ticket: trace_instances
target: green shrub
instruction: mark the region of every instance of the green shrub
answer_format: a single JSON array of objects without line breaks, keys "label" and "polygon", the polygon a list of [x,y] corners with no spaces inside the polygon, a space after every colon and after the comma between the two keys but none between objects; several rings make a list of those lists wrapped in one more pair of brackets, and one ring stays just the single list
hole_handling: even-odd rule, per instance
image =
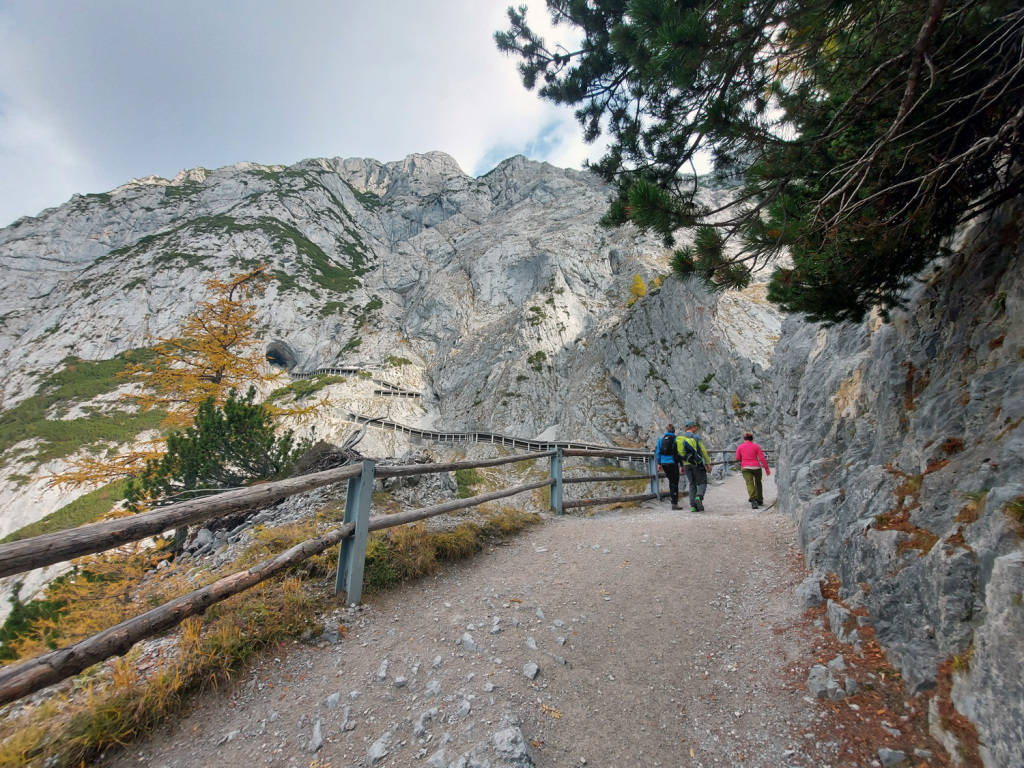
[{"label": "green shrub", "polygon": [[308,379],[298,379],[285,386],[273,390],[264,402],[270,403],[291,397],[296,401],[305,399],[330,385],[343,383],[347,380],[343,377],[325,374],[320,374]]},{"label": "green shrub", "polygon": [[455,477],[458,489],[457,494],[457,498],[469,498],[473,496],[473,487],[483,481],[483,477],[478,473],[476,469],[471,468],[469,469],[460,469],[455,472]]}]

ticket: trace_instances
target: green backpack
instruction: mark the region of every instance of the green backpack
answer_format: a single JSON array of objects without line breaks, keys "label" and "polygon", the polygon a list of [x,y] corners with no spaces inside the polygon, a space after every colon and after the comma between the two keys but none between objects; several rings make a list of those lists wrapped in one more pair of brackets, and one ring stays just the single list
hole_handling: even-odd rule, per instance
[{"label": "green backpack", "polygon": [[683,463],[687,464],[700,466],[704,464],[704,459],[703,452],[699,449],[700,441],[699,437],[688,438],[689,437],[682,437],[683,447],[681,454],[683,459]]}]

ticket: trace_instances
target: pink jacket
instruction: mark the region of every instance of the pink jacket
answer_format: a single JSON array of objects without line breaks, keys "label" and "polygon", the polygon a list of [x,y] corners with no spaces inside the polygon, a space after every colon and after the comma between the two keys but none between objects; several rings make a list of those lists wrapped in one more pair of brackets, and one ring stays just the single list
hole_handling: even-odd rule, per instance
[{"label": "pink jacket", "polygon": [[771,474],[764,454],[761,448],[757,443],[744,440],[738,447],[736,453],[736,460],[741,462],[741,468],[756,468],[763,466],[767,474]]}]

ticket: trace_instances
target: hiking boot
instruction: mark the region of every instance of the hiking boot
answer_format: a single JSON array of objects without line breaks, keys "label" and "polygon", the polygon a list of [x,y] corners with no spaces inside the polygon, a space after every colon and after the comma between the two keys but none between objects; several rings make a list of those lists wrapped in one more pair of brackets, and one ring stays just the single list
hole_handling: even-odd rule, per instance
[{"label": "hiking boot", "polygon": [[672,504],[671,507],[672,510],[681,510],[684,509],[677,504]]},{"label": "hiking boot", "polygon": [[759,505],[757,501],[751,501],[751,508],[755,510],[759,508]]},{"label": "hiking boot", "polygon": [[695,497],[693,504],[695,505],[697,511],[704,511],[704,506],[701,497]]},{"label": "hiking boot", "polygon": [[695,513],[698,511],[696,507],[696,506],[691,505],[690,509],[691,513]]}]

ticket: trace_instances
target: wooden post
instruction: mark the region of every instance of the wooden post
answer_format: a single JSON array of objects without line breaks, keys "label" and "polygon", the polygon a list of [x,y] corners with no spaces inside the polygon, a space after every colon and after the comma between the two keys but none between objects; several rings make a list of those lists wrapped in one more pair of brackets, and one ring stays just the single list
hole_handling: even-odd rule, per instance
[{"label": "wooden post", "polygon": [[661,501],[660,482],[658,472],[658,466],[655,454],[651,454],[647,459],[648,471],[650,475],[650,492],[656,495],[657,499]]},{"label": "wooden post", "polygon": [[375,460],[363,460],[361,476],[350,479],[348,484],[344,523],[355,523],[354,534],[342,541],[339,554],[335,593],[347,591],[347,603],[358,604],[361,600],[361,594],[365,563],[371,497],[373,489]]},{"label": "wooden post", "polygon": [[550,458],[551,476],[553,483],[550,487],[550,507],[559,515],[563,513],[563,448],[558,448]]}]

